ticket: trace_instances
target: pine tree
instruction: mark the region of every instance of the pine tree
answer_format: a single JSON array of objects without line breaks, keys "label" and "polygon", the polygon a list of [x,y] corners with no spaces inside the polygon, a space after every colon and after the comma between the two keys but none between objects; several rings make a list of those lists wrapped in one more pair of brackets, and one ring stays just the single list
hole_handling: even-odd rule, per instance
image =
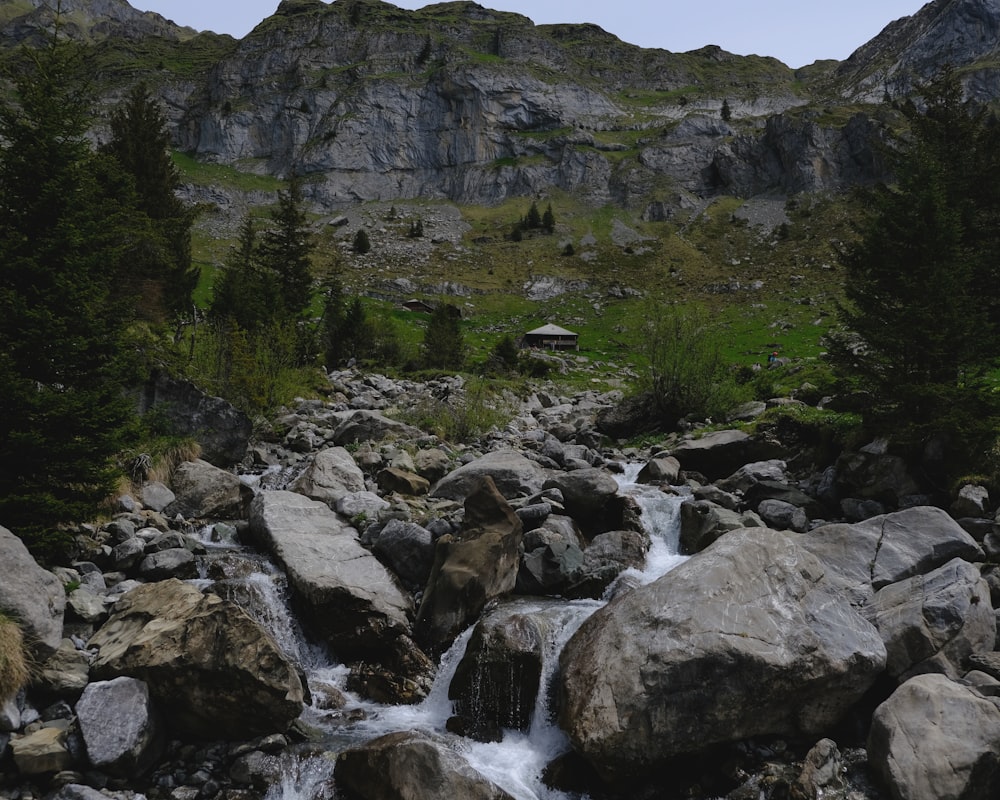
[{"label": "pine tree", "polygon": [[524,221],[524,227],[532,230],[540,228],[542,224],[541,216],[536,202],[533,201],[531,205]]},{"label": "pine tree", "polygon": [[289,319],[302,319],[312,302],[312,278],[311,257],[315,246],[307,224],[306,214],[302,207],[301,188],[298,179],[293,179],[287,191],[280,192],[278,207],[272,212],[270,228],[263,233],[260,249],[261,264],[276,278],[281,313]]},{"label": "pine tree", "polygon": [[952,426],[946,420],[965,415],[965,421],[982,416],[981,378],[996,360],[998,305],[996,274],[997,220],[1000,209],[996,185],[1000,171],[1000,150],[995,126],[988,124],[984,114],[963,102],[961,86],[949,70],[923,88],[923,104],[903,107],[911,123],[908,138],[898,138],[889,154],[895,174],[895,185],[878,187],[869,194],[869,214],[861,226],[859,239],[844,253],[846,303],[840,315],[847,329],[859,336],[861,345],[849,348],[841,344],[833,349],[833,358],[844,374],[854,377],[875,398],[868,411],[873,420],[877,412],[893,424],[904,421],[915,431]]},{"label": "pine tree", "polygon": [[278,279],[262,262],[260,252],[260,238],[256,224],[252,216],[248,214],[242,220],[236,242],[230,250],[223,267],[216,276],[209,313],[216,322],[234,324],[246,331],[255,332],[271,325],[282,314],[282,307]]},{"label": "pine tree", "polygon": [[354,237],[353,242],[353,249],[355,253],[362,254],[368,253],[371,249],[371,245],[369,237],[367,233],[363,228],[359,228]]},{"label": "pine tree", "polygon": [[58,524],[87,518],[112,489],[117,475],[114,459],[131,427],[132,409],[123,388],[135,375],[126,333],[130,322],[128,299],[121,290],[132,245],[146,234],[146,217],[126,202],[131,183],[114,159],[92,152],[86,137],[92,103],[74,78],[85,73],[67,45],[56,43],[35,56],[30,69],[11,76],[16,98],[0,102],[0,386],[0,521],[23,537],[39,555],[59,545]]},{"label": "pine tree", "polygon": [[191,261],[191,230],[195,213],[175,195],[180,183],[179,173],[170,155],[170,142],[162,109],[145,84],[140,82],[110,116],[111,140],[103,149],[115,157],[133,179],[138,197],[138,207],[150,218],[154,235],[145,237],[144,257],[132,259],[138,273],[135,278],[143,287],[147,306],[154,306],[150,314],[177,315],[189,312],[200,270]]},{"label": "pine tree", "polygon": [[460,325],[460,313],[457,308],[448,304],[441,304],[433,312],[424,335],[422,346],[422,361],[426,367],[453,370],[460,370],[465,363],[466,352]]},{"label": "pine tree", "polygon": [[550,202],[546,208],[541,220],[541,226],[546,233],[551,234],[554,232],[555,226],[555,219],[551,204]]}]

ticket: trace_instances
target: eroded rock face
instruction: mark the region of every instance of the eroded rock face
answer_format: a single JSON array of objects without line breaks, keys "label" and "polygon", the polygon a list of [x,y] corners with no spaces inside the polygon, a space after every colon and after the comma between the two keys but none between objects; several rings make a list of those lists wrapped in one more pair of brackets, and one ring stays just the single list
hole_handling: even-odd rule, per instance
[{"label": "eroded rock face", "polygon": [[817,734],[835,723],[872,683],[885,666],[886,651],[877,633],[824,578],[825,568],[789,535],[765,529],[744,529],[730,533],[656,582],[618,597],[585,622],[563,650],[560,660],[562,674],[560,722],[573,744],[607,780],[635,777],[678,755],[703,749],[708,745],[762,735]]},{"label": "eroded rock face", "polygon": [[869,764],[895,797],[911,800],[939,800],[943,798],[992,798],[1000,793],[1000,713],[994,701],[981,695],[975,688],[959,684],[940,674],[916,676],[901,686],[875,711],[868,740]]},{"label": "eroded rock face", "polygon": [[136,587],[115,604],[111,618],[87,643],[99,651],[91,667],[93,677],[103,681],[125,675],[144,681],[171,729],[193,738],[226,738],[243,740],[256,735],[284,731],[303,709],[306,691],[296,666],[281,651],[271,636],[239,607],[178,580],[172,579]]},{"label": "eroded rock face", "polygon": [[418,612],[415,630],[418,640],[433,650],[443,649],[462,629],[475,620],[490,600],[514,590],[520,559],[519,548],[523,531],[521,522],[490,477],[484,477],[466,500],[464,525],[457,535],[446,534],[437,541],[434,565]]}]

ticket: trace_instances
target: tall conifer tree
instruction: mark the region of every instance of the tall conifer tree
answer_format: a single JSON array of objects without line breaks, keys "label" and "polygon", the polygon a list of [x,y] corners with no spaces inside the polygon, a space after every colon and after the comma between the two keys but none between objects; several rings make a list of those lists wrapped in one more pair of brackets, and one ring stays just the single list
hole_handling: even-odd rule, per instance
[{"label": "tall conifer tree", "polygon": [[163,110],[144,82],[136,85],[112,115],[110,122],[112,137],[104,149],[118,160],[124,169],[134,179],[139,208],[149,216],[155,237],[146,237],[142,254],[134,257],[135,277],[145,291],[147,304],[154,306],[151,314],[178,315],[189,311],[200,273],[191,261],[191,229],[195,213],[175,195],[180,182],[178,171],[170,155],[171,146]]},{"label": "tall conifer tree", "polygon": [[74,79],[84,73],[66,44],[55,44],[33,56],[32,69],[12,75],[16,100],[0,103],[0,386],[0,522],[21,535],[39,553],[59,523],[84,519],[111,490],[116,474],[113,459],[132,420],[131,405],[123,390],[133,367],[127,356],[128,298],[119,290],[132,243],[146,233],[145,218],[129,203],[131,183],[112,158],[93,153],[86,138],[91,104]]}]

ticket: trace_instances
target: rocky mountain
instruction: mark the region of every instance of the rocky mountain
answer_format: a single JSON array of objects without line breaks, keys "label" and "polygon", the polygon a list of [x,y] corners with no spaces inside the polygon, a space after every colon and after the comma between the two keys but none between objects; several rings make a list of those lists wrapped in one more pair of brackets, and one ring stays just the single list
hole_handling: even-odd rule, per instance
[{"label": "rocky mountain", "polygon": [[[139,77],[156,85],[167,102],[177,146],[198,159],[261,174],[305,176],[310,198],[329,210],[366,201],[426,198],[485,205],[559,188],[597,205],[615,203],[660,219],[718,193],[744,197],[835,190],[882,176],[870,143],[886,121],[885,94],[896,97],[946,62],[960,69],[971,96],[988,102],[1000,95],[995,56],[1000,25],[999,0],[934,0],[916,14],[893,23],[843,63],[823,62],[795,72],[773,58],[735,56],[713,46],[681,54],[629,45],[593,25],[536,25],[522,15],[495,11],[465,0],[406,11],[379,0],[286,0],[241,41],[181,28],[157,15],[135,11],[125,0],[73,0],[62,4],[67,32],[87,42],[98,57],[98,77],[109,101]],[[0,39],[7,48],[51,24],[45,0],[32,0],[29,13],[14,4],[0,17]]]}]

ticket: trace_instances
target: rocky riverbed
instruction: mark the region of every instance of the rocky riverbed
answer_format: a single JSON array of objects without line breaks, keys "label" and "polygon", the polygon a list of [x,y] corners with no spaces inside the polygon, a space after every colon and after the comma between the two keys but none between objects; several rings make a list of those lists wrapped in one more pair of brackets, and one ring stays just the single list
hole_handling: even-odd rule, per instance
[{"label": "rocky riverbed", "polygon": [[[538,386],[526,396],[505,398],[511,422],[468,443],[448,443],[414,425],[412,408],[435,402],[442,413],[464,402],[470,388],[461,377],[418,383],[347,371],[332,374],[326,399],[300,402],[274,420],[266,436],[248,443],[246,426],[216,404],[183,392],[211,433],[210,460],[184,462],[167,483],[147,482],[120,500],[113,518],[80,527],[72,562],[43,570],[10,532],[0,528],[0,607],[20,620],[36,662],[32,683],[0,708],[0,796],[7,798],[228,800],[306,796],[286,787],[289,771],[309,762],[327,764],[305,794],[311,797],[537,797],[501,787],[473,766],[462,743],[489,742],[531,728],[533,709],[545,707],[567,745],[545,765],[538,782],[551,797],[906,798],[991,797],[1000,789],[1000,657],[994,652],[999,585],[997,524],[985,489],[969,485],[950,498],[930,493],[914,470],[877,441],[856,451],[831,454],[775,429],[751,436],[739,430],[691,431],[642,448],[624,448],[604,432],[621,395]],[[316,714],[351,725],[370,703],[401,707],[425,704],[458,637],[469,642],[447,690],[453,706],[446,733],[405,726],[366,741],[335,742],[315,730]],[[680,541],[687,558],[650,583],[627,579],[648,558],[650,535],[641,508],[616,479],[632,464],[641,466],[638,481],[680,501]],[[303,645],[291,646],[253,612],[236,581],[248,572],[246,559],[230,557],[227,542],[270,566],[287,595]],[[559,653],[557,670],[544,666],[545,604],[556,600],[596,603]],[[339,662],[341,680],[318,679],[302,646],[323,651]]]}]

